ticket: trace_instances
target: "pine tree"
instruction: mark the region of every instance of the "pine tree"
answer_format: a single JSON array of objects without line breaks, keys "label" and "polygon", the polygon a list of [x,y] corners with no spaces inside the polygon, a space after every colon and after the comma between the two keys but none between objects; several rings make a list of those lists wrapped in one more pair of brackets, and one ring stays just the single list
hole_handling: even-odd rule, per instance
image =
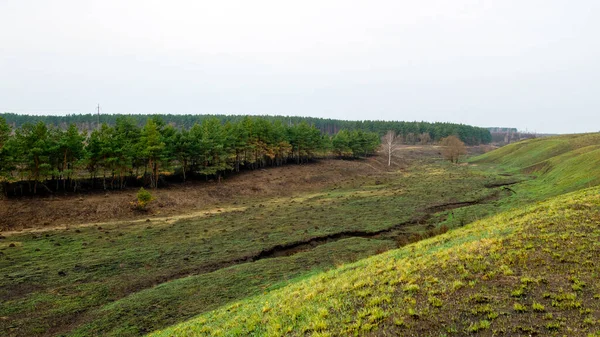
[{"label": "pine tree", "polygon": [[165,144],[162,138],[159,127],[154,119],[149,119],[141,132],[141,153],[146,160],[147,166],[150,170],[150,186],[155,189],[158,185],[160,164],[163,159]]},{"label": "pine tree", "polygon": [[[24,124],[21,128],[16,130],[15,135],[12,141],[14,141],[13,149],[14,153],[14,159],[17,167],[18,167],[22,177],[26,178],[29,183],[30,189],[34,194],[37,193],[37,188],[39,184],[49,190],[47,186],[43,184],[43,180],[45,180],[51,169],[49,154],[50,150],[50,142],[48,128],[42,121],[35,124]],[[33,186],[30,185],[33,181]]]},{"label": "pine tree", "polygon": [[63,185],[63,189],[66,190],[67,179],[72,182],[72,176],[76,171],[81,160],[84,156],[84,144],[85,138],[83,134],[80,134],[77,127],[72,123],[66,131],[57,133],[58,136],[56,149],[57,163],[57,180],[62,178]]}]

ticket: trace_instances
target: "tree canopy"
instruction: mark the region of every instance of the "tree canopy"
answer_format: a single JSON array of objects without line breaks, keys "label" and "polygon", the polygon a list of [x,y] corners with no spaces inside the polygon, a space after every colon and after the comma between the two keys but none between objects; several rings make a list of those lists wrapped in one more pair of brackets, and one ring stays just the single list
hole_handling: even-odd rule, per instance
[{"label": "tree canopy", "polygon": [[[337,134],[340,130],[374,132],[382,136],[392,129],[405,143],[416,143],[422,140],[421,135],[428,134],[432,141],[438,142],[443,138],[453,135],[458,136],[466,145],[473,145],[486,144],[492,141],[490,130],[463,124],[418,122],[365,120],[361,121],[354,121],[309,117],[279,116],[256,116],[261,119],[272,123],[277,121],[283,125],[297,125],[304,122],[329,135]],[[74,123],[80,130],[90,131],[98,128],[98,121],[114,126],[123,115],[115,114],[103,114],[99,116],[91,114],[74,114],[63,116],[45,116],[25,115],[10,113],[1,114],[15,129],[26,123],[36,123],[41,120],[48,125],[65,128]],[[126,116],[139,127],[144,126],[148,118],[158,117],[167,124],[182,129],[190,129],[194,125],[208,119],[217,119],[223,124],[228,123],[237,123],[247,118],[242,115],[213,115],[171,114],[149,115],[132,114]]]}]

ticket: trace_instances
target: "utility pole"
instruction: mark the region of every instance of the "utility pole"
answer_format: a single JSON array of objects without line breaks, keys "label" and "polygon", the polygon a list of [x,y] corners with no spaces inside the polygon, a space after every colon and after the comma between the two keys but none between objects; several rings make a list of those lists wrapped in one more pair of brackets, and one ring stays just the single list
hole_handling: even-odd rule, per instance
[{"label": "utility pole", "polygon": [[97,108],[97,128],[99,131],[100,127],[100,106],[98,103]]}]

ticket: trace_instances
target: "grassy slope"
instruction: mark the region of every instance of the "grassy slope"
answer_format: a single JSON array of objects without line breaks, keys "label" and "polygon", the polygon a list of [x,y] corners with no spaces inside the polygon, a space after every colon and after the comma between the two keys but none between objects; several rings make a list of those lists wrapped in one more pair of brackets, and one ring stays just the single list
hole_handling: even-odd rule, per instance
[{"label": "grassy slope", "polygon": [[[503,333],[510,335],[600,335],[600,266],[597,262],[600,258],[600,189],[594,188],[557,197],[543,203],[503,213],[471,224],[455,231],[325,273],[278,290],[225,307],[163,331],[155,332],[156,336],[183,335],[322,335],[357,334],[434,336],[473,333],[488,335]],[[477,158],[474,162],[500,164],[507,172],[525,170],[538,178],[512,187],[517,193],[512,205],[541,199],[598,184],[600,175],[599,134],[590,134],[531,140],[511,145]]]},{"label": "grassy slope", "polygon": [[502,332],[512,335],[529,335],[533,333],[581,335],[600,331],[600,285],[597,281],[600,276],[600,227],[600,190],[596,188],[556,198],[538,205],[501,214],[427,240],[354,263],[278,290],[203,315],[191,321],[154,334],[153,336],[187,336],[204,335],[243,336],[254,335],[277,336],[287,333],[302,336],[308,333],[322,336],[373,332],[378,334],[397,335],[435,336],[454,332],[458,333],[479,332],[485,335]]},{"label": "grassy slope", "polygon": [[517,195],[521,191],[524,199],[533,200],[541,200],[550,196],[554,196],[588,187],[600,185],[600,133],[589,134],[567,135],[548,138],[541,138],[528,140],[506,146],[473,159],[472,163],[498,165],[508,172],[524,171],[534,175],[538,178],[516,186]]},{"label": "grassy slope", "polygon": [[254,263],[246,263],[218,270],[210,273],[182,278],[141,291],[106,306],[94,313],[95,319],[70,334],[78,336],[107,335],[122,336],[135,335],[181,321],[181,317],[192,317],[198,313],[216,308],[232,300],[243,298],[281,287],[291,279],[308,276],[348,261],[353,261],[395,248],[395,244],[391,241],[357,238],[349,238],[318,247],[312,250],[296,254],[292,256],[261,260]]}]

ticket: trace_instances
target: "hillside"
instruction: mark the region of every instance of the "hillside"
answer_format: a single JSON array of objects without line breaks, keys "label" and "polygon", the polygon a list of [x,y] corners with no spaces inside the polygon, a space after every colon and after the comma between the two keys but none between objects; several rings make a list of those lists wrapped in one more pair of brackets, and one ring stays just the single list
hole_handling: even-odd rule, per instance
[{"label": "hillside", "polygon": [[[472,163],[481,167],[500,167],[514,196],[504,205],[513,209],[469,224],[453,231],[335,269],[270,292],[231,304],[165,330],[155,332],[152,336],[306,336],[364,335],[391,336],[501,335],[520,336],[545,335],[600,336],[600,285],[597,281],[600,274],[600,188],[593,187],[599,183],[600,134],[588,134],[529,140],[510,145],[474,159]],[[536,179],[519,182],[520,172],[526,172]]]},{"label": "hillside", "polygon": [[267,336],[316,334],[321,336],[370,332],[379,335],[439,335],[452,332],[462,335],[474,331],[486,336],[503,332],[509,335],[555,334],[582,335],[586,333],[600,333],[600,289],[597,279],[600,268],[597,262],[600,257],[600,189],[595,188],[553,199],[539,205],[501,214],[427,240],[348,265],[262,296],[228,306],[162,332],[157,332],[152,336],[193,336],[197,335],[234,336],[263,335]]},{"label": "hillside", "polygon": [[536,178],[515,186],[514,189],[520,197],[529,201],[538,201],[548,197],[582,189],[600,184],[600,133],[567,135],[545,138],[531,139],[509,145],[475,158],[471,162],[475,164],[499,166],[509,175],[522,172],[530,174]]}]

